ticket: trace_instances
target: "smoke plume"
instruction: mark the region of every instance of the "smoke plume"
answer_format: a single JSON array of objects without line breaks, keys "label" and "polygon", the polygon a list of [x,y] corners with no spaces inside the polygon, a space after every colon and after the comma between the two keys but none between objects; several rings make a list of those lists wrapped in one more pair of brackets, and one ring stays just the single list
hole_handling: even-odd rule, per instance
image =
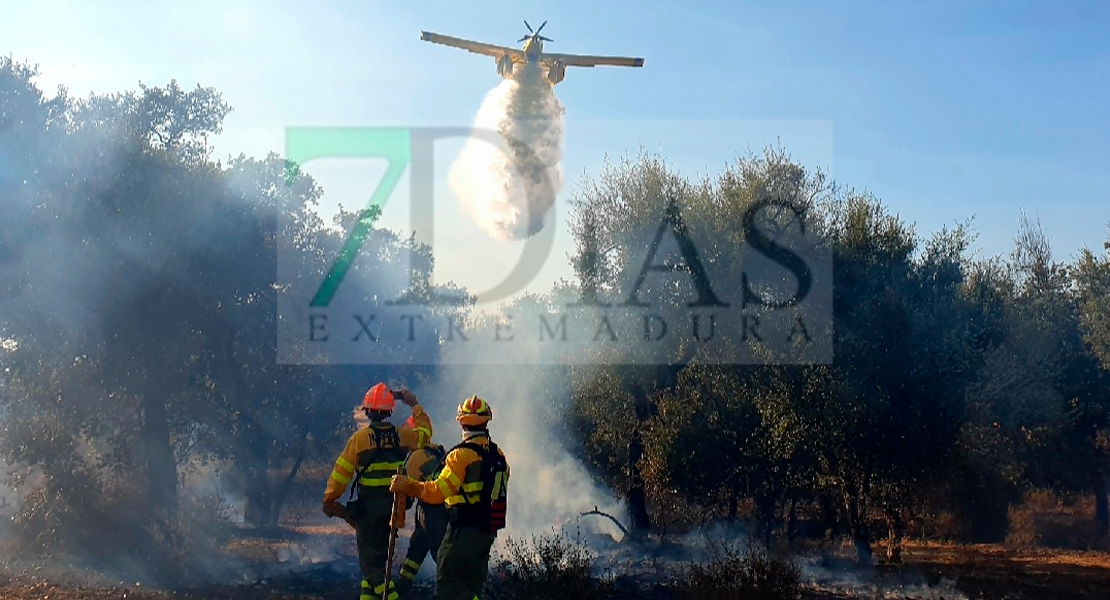
[{"label": "smoke plume", "polygon": [[451,448],[461,431],[454,422],[454,407],[465,397],[475,393],[490,402],[495,414],[490,424],[491,436],[505,453],[511,469],[508,516],[506,534],[516,537],[548,532],[564,526],[580,525],[583,531],[607,535],[620,540],[623,536],[609,520],[592,517],[578,521],[581,514],[597,508],[627,523],[626,512],[622,501],[598,484],[586,466],[571,453],[571,442],[560,425],[564,420],[570,391],[565,370],[554,367],[519,368],[515,367],[484,366],[475,368],[442,367],[438,370],[428,395],[433,405],[431,409],[437,442]]},{"label": "smoke plume", "polygon": [[544,227],[544,219],[563,183],[563,175],[561,165],[565,109],[555,96],[553,88],[537,66],[528,65],[487,93],[474,121],[474,129],[479,132],[496,132],[502,143],[496,146],[479,134],[468,140],[450,172],[449,184],[475,222],[493,238],[501,240],[520,240],[539,232]]}]

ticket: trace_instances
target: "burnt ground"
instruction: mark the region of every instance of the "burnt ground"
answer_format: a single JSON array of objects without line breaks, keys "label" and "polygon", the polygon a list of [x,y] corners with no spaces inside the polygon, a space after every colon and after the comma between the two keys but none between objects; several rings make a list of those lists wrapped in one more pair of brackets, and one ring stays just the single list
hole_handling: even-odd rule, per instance
[{"label": "burnt ground", "polygon": [[1095,551],[1033,550],[1014,550],[992,545],[961,546],[921,545],[909,547],[911,554],[907,559],[908,564],[892,571],[916,571],[926,574],[932,581],[944,578],[954,581],[957,587],[970,598],[1024,598],[1028,599],[1051,598],[1110,599],[1110,553]]},{"label": "burnt ground", "polygon": [[[801,558],[806,589],[804,595],[809,600],[862,598],[967,599],[1110,599],[1110,553],[1093,551],[1017,550],[995,545],[969,545],[910,543],[905,547],[905,565],[878,565],[870,570],[859,570],[849,560],[847,550]],[[223,561],[234,567],[235,576],[222,583],[210,583],[166,589],[131,581],[122,581],[74,567],[25,561],[0,564],[0,598],[7,600],[303,600],[357,598],[358,575],[353,536],[342,527],[331,525],[300,527],[296,535],[242,536],[225,544]],[[608,564],[603,570],[614,579],[618,597],[663,600],[674,597],[669,590],[681,571],[679,562],[618,551],[599,560]],[[413,600],[430,600],[433,596],[430,580],[404,597]]]},{"label": "burnt ground", "polygon": [[866,572],[854,567],[844,555],[831,559],[812,561],[804,570],[808,584],[808,595],[814,598],[942,598],[1047,600],[1060,598],[1102,600],[1110,598],[1110,553],[1097,551],[1051,550],[1020,550],[997,545],[977,545],[910,543],[905,546],[905,563],[898,565],[878,565]]}]

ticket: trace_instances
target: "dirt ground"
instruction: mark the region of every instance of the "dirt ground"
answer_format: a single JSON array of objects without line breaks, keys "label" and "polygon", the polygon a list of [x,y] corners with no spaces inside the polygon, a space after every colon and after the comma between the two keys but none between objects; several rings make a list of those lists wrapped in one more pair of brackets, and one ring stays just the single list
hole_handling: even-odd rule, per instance
[{"label": "dirt ground", "polygon": [[1110,553],[1094,551],[1035,550],[1013,550],[994,545],[959,546],[955,545],[912,545],[908,547],[907,564],[891,571],[920,571],[933,580],[946,579],[954,581],[959,590],[972,599],[979,598],[1048,599],[1053,598],[1110,599]]},{"label": "dirt ground", "polygon": [[1017,550],[998,545],[971,545],[920,543],[910,543],[905,546],[904,563],[899,565],[880,564],[867,571],[856,568],[844,556],[817,562],[816,568],[802,568],[808,582],[807,595],[813,598],[918,598],[931,600],[945,598],[1026,600],[1053,599],[1110,599],[1110,553],[1094,551],[1036,550]]},{"label": "dirt ground", "polygon": [[[954,545],[915,543],[905,547],[905,565],[880,565],[866,571],[856,568],[845,556],[802,557],[803,578],[806,582],[805,597],[812,600],[863,598],[944,600],[949,599],[1076,599],[1105,600],[1110,598],[1110,553],[1054,550],[1016,550],[994,545]],[[302,527],[297,539],[243,537],[226,545],[227,555],[249,566],[240,582],[175,589],[155,589],[137,582],[112,581],[101,575],[73,568],[22,563],[0,564],[0,598],[7,600],[310,600],[357,598],[357,564],[353,540],[341,526]],[[655,577],[638,575],[625,577],[621,596],[662,600],[671,596],[666,591],[667,578],[678,569],[657,568]],[[428,581],[404,597],[413,600],[432,600],[432,588]]]}]

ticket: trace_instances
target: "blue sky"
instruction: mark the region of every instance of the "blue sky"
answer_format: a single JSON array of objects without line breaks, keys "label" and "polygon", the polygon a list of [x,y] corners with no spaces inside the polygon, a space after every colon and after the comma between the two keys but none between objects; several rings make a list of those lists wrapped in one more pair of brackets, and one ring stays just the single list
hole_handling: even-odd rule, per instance
[{"label": "blue sky", "polygon": [[[1059,258],[1067,259],[1083,246],[1101,248],[1110,220],[1110,90],[1110,4],[1099,2],[836,2],[603,2],[386,3],[353,0],[310,3],[236,2],[89,2],[42,0],[8,7],[0,29],[0,52],[41,65],[40,86],[67,85],[73,95],[136,89],[139,81],[159,86],[174,78],[189,88],[197,83],[217,87],[235,109],[216,143],[217,155],[282,151],[284,127],[312,125],[355,126],[426,124],[468,125],[486,92],[499,82],[492,59],[418,41],[420,29],[513,46],[527,18],[534,26],[546,19],[551,51],[646,56],[644,69],[571,69],[555,91],[567,108],[566,185],[557,213],[584,172],[595,172],[604,153],[619,157],[643,147],[660,151],[686,173],[715,173],[736,155],[778,141],[802,163],[827,169],[842,185],[871,190],[923,234],[974,217],[982,256],[1008,252],[1022,209],[1043,221]],[[441,274],[476,289],[496,282],[512,263],[513,251],[490,243],[473,247],[459,244],[471,233],[464,217],[446,205],[442,216],[459,227],[437,227],[442,237]],[[308,165],[324,182],[329,204],[358,205],[381,172],[373,162]],[[403,200],[387,207],[387,224],[403,229]],[[556,221],[558,253],[571,249],[563,225]],[[546,279],[569,274],[558,255]]]}]

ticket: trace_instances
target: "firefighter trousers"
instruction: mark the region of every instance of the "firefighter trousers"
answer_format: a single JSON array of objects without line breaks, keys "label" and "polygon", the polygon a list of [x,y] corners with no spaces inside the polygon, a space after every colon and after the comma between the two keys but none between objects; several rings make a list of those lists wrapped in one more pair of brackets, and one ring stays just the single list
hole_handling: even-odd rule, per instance
[{"label": "firefighter trousers", "polygon": [[448,525],[437,558],[437,567],[436,600],[472,600],[479,599],[485,584],[488,573],[489,555],[497,534],[483,531],[477,527]]},{"label": "firefighter trousers", "polygon": [[415,513],[415,528],[409,543],[406,557],[400,568],[400,576],[406,585],[414,580],[427,555],[431,555],[435,561],[448,524],[448,515],[446,507],[442,505],[429,505],[419,501]]},{"label": "firefighter trousers", "polygon": [[[362,576],[360,600],[381,600],[385,586],[385,570],[390,532],[390,520],[392,512],[392,495],[383,498],[363,499],[359,501],[358,514],[354,519],[360,568]],[[391,581],[387,600],[398,600],[395,584]]]}]

